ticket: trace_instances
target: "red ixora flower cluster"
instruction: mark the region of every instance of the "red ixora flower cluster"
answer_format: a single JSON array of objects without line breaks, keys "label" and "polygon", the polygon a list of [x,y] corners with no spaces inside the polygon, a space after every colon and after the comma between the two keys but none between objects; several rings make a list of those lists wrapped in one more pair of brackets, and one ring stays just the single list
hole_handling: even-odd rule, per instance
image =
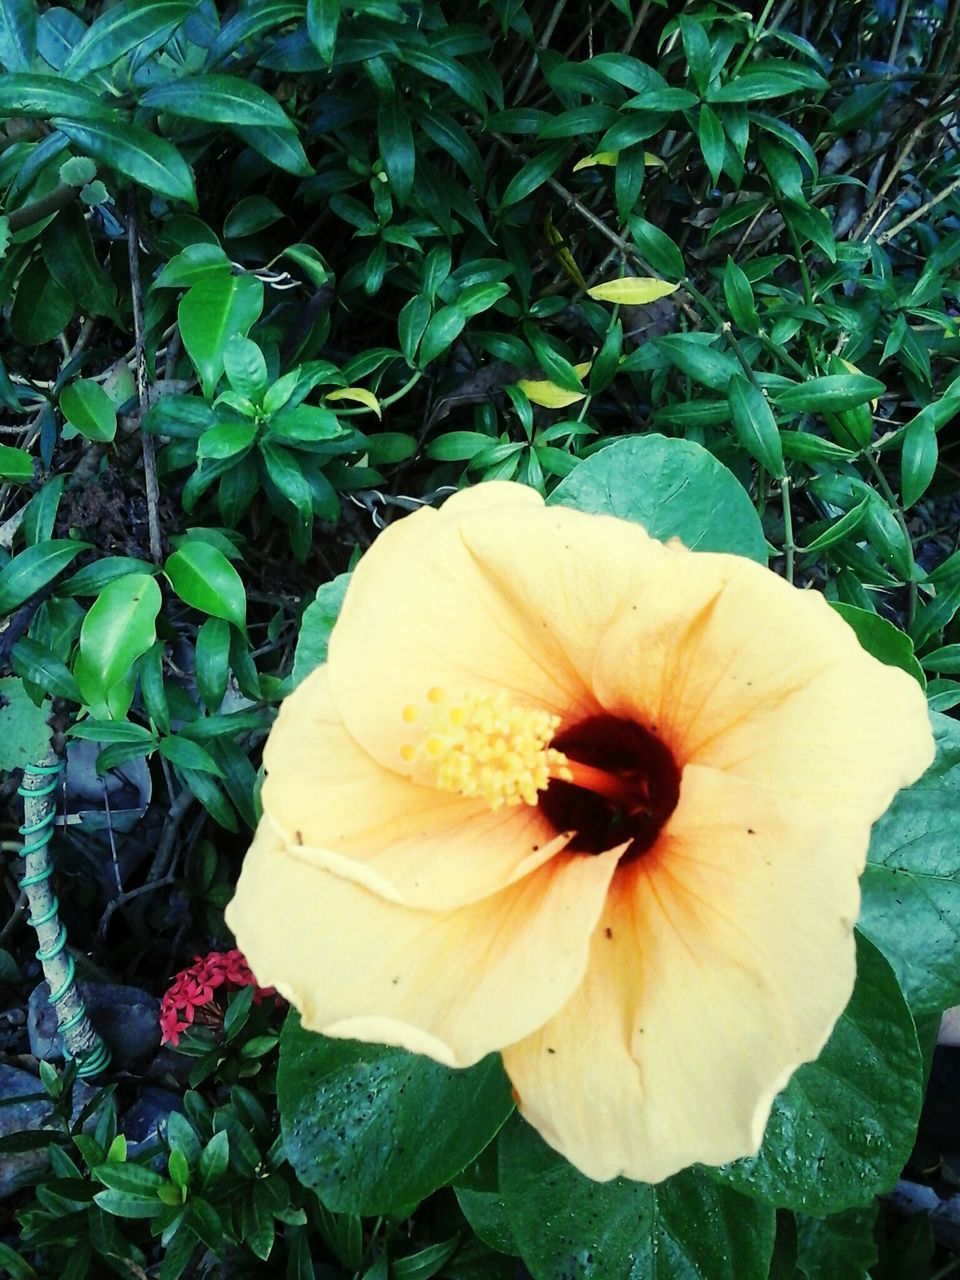
[{"label": "red ixora flower cluster", "polygon": [[265,997],[275,995],[274,988],[259,988],[241,950],[234,949],[226,952],[211,951],[204,957],[197,957],[192,965],[176,974],[170,987],[162,998],[159,1018],[162,1034],[162,1043],[178,1046],[180,1034],[194,1024],[217,1025],[222,1022],[224,1009],[213,994],[221,987],[226,992],[248,986],[255,986],[254,1002],[258,1003]]}]

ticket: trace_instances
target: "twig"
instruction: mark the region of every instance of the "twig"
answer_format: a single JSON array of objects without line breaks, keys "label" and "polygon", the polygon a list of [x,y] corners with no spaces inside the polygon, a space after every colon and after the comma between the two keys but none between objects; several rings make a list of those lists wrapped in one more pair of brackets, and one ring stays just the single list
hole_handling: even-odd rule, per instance
[{"label": "twig", "polygon": [[630,31],[621,51],[626,54],[630,53],[643,25],[650,7],[651,0],[643,0]]},{"label": "twig", "polygon": [[141,424],[140,431],[148,516],[149,541],[151,558],[158,566],[162,561],[162,543],[158,511],[159,491],[153,438],[142,428],[142,421],[149,408],[149,398],[144,341],[143,298],[139,264],[139,241],[137,225],[135,191],[131,188],[128,197],[128,251],[135,336],[136,375]]},{"label": "twig", "polygon": [[877,238],[877,244],[883,246],[907,227],[922,217],[934,207],[946,199],[960,187],[960,175],[951,181],[941,192],[922,204],[915,210],[887,231]]}]

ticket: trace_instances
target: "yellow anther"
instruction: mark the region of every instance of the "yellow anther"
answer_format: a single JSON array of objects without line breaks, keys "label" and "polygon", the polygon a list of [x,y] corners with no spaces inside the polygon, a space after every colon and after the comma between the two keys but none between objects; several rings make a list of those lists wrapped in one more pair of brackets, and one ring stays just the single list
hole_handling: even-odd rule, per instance
[{"label": "yellow anther", "polygon": [[400,748],[400,756],[406,763],[411,763],[415,760],[417,753],[416,747],[410,743],[404,743]]},{"label": "yellow anther", "polygon": [[[503,805],[535,804],[552,777],[566,776],[566,756],[549,746],[558,729],[560,718],[544,710],[513,705],[507,694],[467,693],[451,706],[444,706],[446,691],[435,687],[427,692],[428,711],[422,723],[423,733],[414,755],[436,787],[471,797],[482,798],[495,810]],[[400,757],[413,764],[404,744]]]},{"label": "yellow anther", "polygon": [[407,723],[412,723],[417,720],[419,713],[418,709],[414,704],[410,704],[405,706],[402,713],[403,720]]}]

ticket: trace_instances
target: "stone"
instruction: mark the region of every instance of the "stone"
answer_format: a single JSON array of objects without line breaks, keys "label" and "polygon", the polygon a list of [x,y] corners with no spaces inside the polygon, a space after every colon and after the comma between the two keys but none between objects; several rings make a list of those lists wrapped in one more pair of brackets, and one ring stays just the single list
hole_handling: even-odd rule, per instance
[{"label": "stone", "polygon": [[[158,1049],[160,1042],[159,1001],[149,993],[139,988],[95,982],[81,982],[80,986],[91,1020],[111,1050],[113,1068],[137,1069],[146,1063]],[[49,1004],[47,983],[43,982],[32,991],[29,999],[27,1025],[31,1052],[39,1059],[50,1061],[63,1059],[62,1040],[57,1030],[56,1012]]]},{"label": "stone", "polygon": [[[0,1137],[5,1138],[14,1134],[36,1132],[50,1125],[53,1113],[51,1101],[47,1097],[39,1079],[28,1072],[0,1063]],[[48,1158],[44,1150],[0,1153],[0,1199],[7,1198],[16,1192],[20,1186],[48,1164]],[[94,1095],[94,1090],[84,1082],[76,1081],[73,1094],[73,1113],[74,1119]]]},{"label": "stone", "polygon": [[[147,1084],[140,1092],[138,1097],[118,1121],[118,1130],[124,1134],[127,1140],[127,1160],[138,1159],[151,1148],[160,1146],[160,1140],[165,1135],[167,1118],[174,1111],[182,1113],[184,1109],[182,1096],[171,1090]],[[161,1166],[166,1159],[161,1149]]]}]

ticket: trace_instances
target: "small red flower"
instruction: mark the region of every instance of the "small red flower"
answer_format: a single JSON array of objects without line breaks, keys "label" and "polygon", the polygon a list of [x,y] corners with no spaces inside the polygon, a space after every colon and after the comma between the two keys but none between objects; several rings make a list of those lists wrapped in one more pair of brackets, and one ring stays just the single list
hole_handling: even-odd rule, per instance
[{"label": "small red flower", "polygon": [[180,1034],[196,1022],[202,1025],[218,1025],[222,1023],[224,1008],[215,998],[215,992],[221,987],[226,992],[248,986],[255,987],[254,1002],[259,1004],[263,998],[276,995],[274,989],[259,987],[242,953],[237,948],[224,953],[212,951],[204,957],[197,957],[191,966],[175,975],[161,1002],[159,1019],[162,1033],[162,1043],[178,1046]]}]

